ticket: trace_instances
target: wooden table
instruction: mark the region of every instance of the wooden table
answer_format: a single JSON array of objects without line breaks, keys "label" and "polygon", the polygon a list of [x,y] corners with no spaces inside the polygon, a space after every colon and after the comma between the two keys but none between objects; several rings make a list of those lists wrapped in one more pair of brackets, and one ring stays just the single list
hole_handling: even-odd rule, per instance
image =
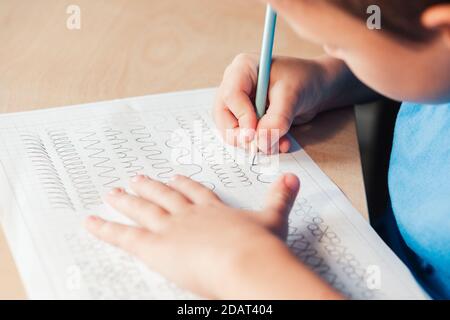
[{"label": "wooden table", "polygon": [[[172,91],[217,86],[220,82],[224,68],[239,52],[259,52],[265,7],[256,1],[224,0],[89,0],[65,1],[43,0],[36,1],[18,0],[1,0],[0,8],[0,112],[21,111]],[[346,194],[357,209],[367,218],[367,210],[352,108],[347,108],[320,116],[310,124],[294,130],[294,134],[312,157]],[[0,229],[0,298],[22,298],[26,297],[8,247]],[[299,40],[284,22],[279,22],[275,50],[276,54],[304,57],[311,57],[323,53],[319,47]],[[75,3],[81,8],[81,30],[70,30],[66,27],[67,7]]]}]

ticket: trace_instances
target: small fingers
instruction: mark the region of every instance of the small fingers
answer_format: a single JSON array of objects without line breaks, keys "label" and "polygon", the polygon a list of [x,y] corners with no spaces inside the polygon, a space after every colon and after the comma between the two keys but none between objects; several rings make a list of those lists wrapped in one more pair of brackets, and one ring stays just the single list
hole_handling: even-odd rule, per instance
[{"label": "small fingers", "polygon": [[215,123],[219,131],[223,138],[226,143],[234,146],[238,146],[239,130],[239,125],[238,121],[228,108],[225,105],[220,96],[216,98],[214,112],[213,114]]},{"label": "small fingers", "polygon": [[202,204],[211,203],[216,201],[220,201],[217,195],[212,191],[200,183],[181,175],[177,175],[169,183],[170,186],[181,193],[187,198],[191,200],[195,204]]},{"label": "small fingers", "polygon": [[237,119],[240,129],[246,129],[255,130],[257,123],[257,118],[254,106],[250,99],[248,93],[241,91],[230,89],[230,91],[224,94],[224,102],[236,119]]},{"label": "small fingers", "polygon": [[258,60],[256,55],[241,54],[236,57],[232,63],[225,71],[223,80],[217,93],[215,104],[214,117],[216,124],[227,143],[237,146],[245,146],[245,142],[250,142],[253,138],[253,134],[256,128],[257,120],[255,109],[251,98],[256,86],[257,70]]},{"label": "small fingers", "polygon": [[123,189],[116,188],[111,190],[111,191],[106,197],[107,202],[115,209],[122,213],[140,225],[154,232],[162,231],[166,227],[168,218],[169,216],[167,212],[160,207],[142,198],[126,193]]},{"label": "small fingers", "polygon": [[107,221],[99,217],[91,216],[86,219],[85,224],[87,230],[97,238],[112,245],[120,248],[136,256],[141,256],[143,253],[148,247],[149,240],[153,240],[153,235],[147,231],[141,228],[130,226],[128,226],[118,223]]},{"label": "small fingers", "polygon": [[269,92],[269,96],[270,104],[265,115],[261,119],[258,124],[257,130],[258,142],[258,146],[260,150],[266,153],[274,153],[273,149],[279,147],[281,152],[287,152],[280,149],[285,149],[287,144],[285,141],[282,147],[280,139],[287,134],[295,117],[295,108],[296,98],[294,94],[289,94],[290,91],[282,84],[277,83],[272,86]]},{"label": "small fingers", "polygon": [[151,202],[160,207],[169,213],[179,213],[183,211],[191,202],[184,196],[179,192],[175,190],[161,182],[153,180],[148,177],[141,175],[139,175],[132,178],[130,185],[133,191],[139,196]]},{"label": "small fingers", "polygon": [[[253,140],[257,123],[256,113],[252,103],[248,95],[245,92],[231,91],[222,97],[223,101],[218,103],[219,107],[215,111],[215,120],[222,135],[227,143],[235,146],[246,147],[249,142]],[[220,107],[221,104],[225,107]]]}]

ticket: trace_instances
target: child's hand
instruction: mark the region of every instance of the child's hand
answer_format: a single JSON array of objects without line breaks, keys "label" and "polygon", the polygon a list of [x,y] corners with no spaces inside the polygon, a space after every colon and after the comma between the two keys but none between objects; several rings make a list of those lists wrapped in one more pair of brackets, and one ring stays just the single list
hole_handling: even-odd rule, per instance
[{"label": "child's hand", "polygon": [[[256,89],[258,69],[258,56],[249,54],[239,54],[226,70],[216,98],[214,116],[216,124],[227,143],[238,146],[246,147],[249,141],[253,140],[255,131],[258,136],[258,147],[264,152],[269,153],[273,151],[270,147],[279,142],[279,152],[288,152],[290,146],[289,141],[285,136],[294,122],[305,122],[311,120],[319,111],[320,100],[323,95],[324,87],[323,83],[324,73],[322,65],[315,60],[307,60],[279,57],[273,59],[268,96],[268,108],[266,114],[258,122],[253,102]],[[270,131],[278,128],[280,141],[267,141],[266,135],[270,137]]]},{"label": "child's hand", "polygon": [[[288,293],[278,292],[272,281],[276,281],[276,276],[270,279],[269,286],[275,291],[271,292],[258,292],[267,281],[260,284],[256,278],[260,273],[262,278],[274,272],[279,272],[281,277],[293,265],[299,265],[281,240],[286,236],[287,217],[299,190],[299,182],[297,177],[289,174],[283,176],[273,184],[264,209],[260,212],[235,209],[226,205],[211,191],[197,182],[179,175],[167,185],[140,175],[131,180],[131,188],[138,196],[129,194],[121,189],[113,189],[106,199],[110,205],[136,222],[139,226],[128,226],[108,221],[92,216],[86,222],[87,229],[97,237],[113,245],[120,247],[141,259],[151,268],[177,284],[205,297],[221,298],[252,297],[271,297]],[[284,270],[274,271],[280,265]],[[252,285],[256,287],[253,292]]]}]

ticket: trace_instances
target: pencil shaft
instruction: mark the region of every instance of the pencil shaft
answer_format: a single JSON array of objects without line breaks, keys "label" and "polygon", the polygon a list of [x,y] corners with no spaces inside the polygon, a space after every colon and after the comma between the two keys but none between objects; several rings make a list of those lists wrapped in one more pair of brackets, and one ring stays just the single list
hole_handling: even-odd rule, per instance
[{"label": "pencil shaft", "polygon": [[264,114],[266,109],[267,99],[271,68],[272,58],[272,54],[274,41],[276,22],[277,16],[275,12],[270,5],[267,5],[265,22],[259,67],[258,78],[255,102],[257,116],[259,120]]}]

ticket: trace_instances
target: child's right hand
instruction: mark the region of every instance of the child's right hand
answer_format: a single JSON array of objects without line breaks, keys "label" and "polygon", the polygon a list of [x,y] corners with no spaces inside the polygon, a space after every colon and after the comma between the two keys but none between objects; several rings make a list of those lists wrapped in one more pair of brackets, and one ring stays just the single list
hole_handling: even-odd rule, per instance
[{"label": "child's right hand", "polygon": [[[278,142],[279,152],[289,152],[290,142],[285,136],[293,123],[307,122],[318,114],[324,89],[323,81],[325,70],[317,60],[306,60],[282,57],[273,58],[268,95],[268,108],[265,115],[258,121],[253,103],[256,89],[258,69],[258,56],[250,54],[239,54],[227,68],[217,94],[215,103],[214,118],[217,126],[227,143],[237,146],[244,147],[248,146],[248,142],[252,141],[256,135],[259,149],[266,153],[273,153]],[[267,141],[267,133],[277,129],[280,130],[276,136],[280,137],[280,141]]]}]

